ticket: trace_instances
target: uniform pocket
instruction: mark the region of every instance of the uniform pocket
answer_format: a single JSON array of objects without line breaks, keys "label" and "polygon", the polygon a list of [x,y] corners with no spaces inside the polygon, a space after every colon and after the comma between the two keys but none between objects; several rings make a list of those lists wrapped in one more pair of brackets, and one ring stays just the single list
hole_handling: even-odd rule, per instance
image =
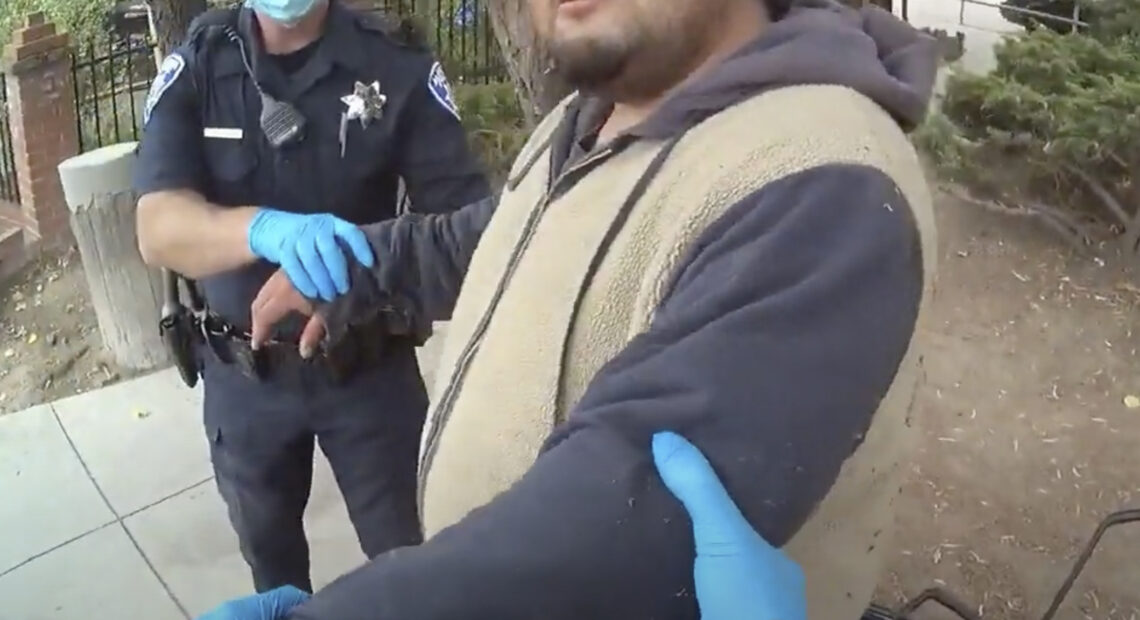
[{"label": "uniform pocket", "polygon": [[224,204],[258,204],[256,199],[258,191],[255,172],[259,162],[257,154],[251,147],[238,141],[215,139],[207,139],[204,150],[208,168],[211,174],[214,192],[213,199]]},{"label": "uniform pocket", "polygon": [[315,150],[316,164],[322,171],[318,184],[321,208],[350,220],[362,222],[372,222],[381,219],[380,215],[393,212],[398,182],[397,175],[382,144],[367,141],[378,141],[376,137],[362,134],[358,125],[349,133],[349,144],[343,159],[339,144],[321,144]]}]

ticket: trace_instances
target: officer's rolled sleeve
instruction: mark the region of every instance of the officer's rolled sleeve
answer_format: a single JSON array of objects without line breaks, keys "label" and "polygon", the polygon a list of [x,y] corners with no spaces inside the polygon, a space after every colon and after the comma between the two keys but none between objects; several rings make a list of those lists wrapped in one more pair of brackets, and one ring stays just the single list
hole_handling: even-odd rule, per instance
[{"label": "officer's rolled sleeve", "polygon": [[194,75],[194,53],[186,48],[180,48],[172,53],[181,55],[186,65],[153,106],[140,140],[133,182],[136,191],[140,194],[171,190],[192,190],[202,193],[207,191],[207,177],[202,147],[202,126]]},{"label": "officer's rolled sleeve", "polygon": [[464,128],[459,118],[434,96],[429,87],[430,62],[427,69],[411,94],[408,103],[409,118],[404,122],[404,131],[401,137],[399,171],[405,183],[411,203],[411,210],[420,213],[446,213],[479,201],[491,195],[491,188],[477,159],[470,149]]}]

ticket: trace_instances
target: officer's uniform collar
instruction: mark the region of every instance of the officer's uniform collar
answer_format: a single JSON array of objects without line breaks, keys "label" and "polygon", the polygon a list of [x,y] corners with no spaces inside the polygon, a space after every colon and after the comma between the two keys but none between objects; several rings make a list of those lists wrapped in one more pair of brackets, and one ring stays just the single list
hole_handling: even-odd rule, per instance
[{"label": "officer's uniform collar", "polygon": [[[329,72],[336,64],[358,73],[367,70],[366,43],[360,40],[362,34],[353,13],[336,0],[331,0],[324,28],[325,33],[335,32],[335,36],[323,36],[318,43],[318,48],[303,68],[294,75],[290,89],[297,94],[304,92]],[[252,9],[244,7],[238,11],[236,32],[243,42],[256,71],[259,82],[275,82],[284,76],[274,75],[272,65],[267,63],[259,27]],[[237,53],[226,55],[226,59],[216,69],[218,77],[246,72],[241,57]]]}]

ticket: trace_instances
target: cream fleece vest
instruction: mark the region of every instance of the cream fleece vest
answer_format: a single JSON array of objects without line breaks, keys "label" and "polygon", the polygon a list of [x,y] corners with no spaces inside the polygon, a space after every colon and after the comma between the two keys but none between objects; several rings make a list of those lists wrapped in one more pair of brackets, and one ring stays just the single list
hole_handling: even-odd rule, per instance
[{"label": "cream fleece vest", "polygon": [[[522,180],[504,195],[472,258],[443,351],[421,458],[422,510],[428,537],[456,522],[509,487],[527,471],[552,428],[565,419],[599,369],[648,326],[680,261],[702,232],[735,203],[774,180],[817,166],[844,162],[875,167],[895,180],[913,213],[921,238],[926,279],[920,319],[926,314],[935,274],[936,248],[931,200],[917,156],[895,121],[872,101],[852,90],[834,86],[798,86],[776,90],[748,99],[708,119],[681,138],[619,229],[594,276],[586,282],[589,267],[628,195],[664,144],[640,141],[601,164],[547,205],[548,155],[542,154],[527,171],[524,164],[548,142],[564,107],[551,114],[530,139],[511,172]],[[836,484],[786,549],[806,570],[810,619],[845,620],[860,617],[876,586],[883,550],[893,526],[893,506],[915,431],[909,416],[921,369],[921,342],[916,336],[859,449],[845,462]]]}]

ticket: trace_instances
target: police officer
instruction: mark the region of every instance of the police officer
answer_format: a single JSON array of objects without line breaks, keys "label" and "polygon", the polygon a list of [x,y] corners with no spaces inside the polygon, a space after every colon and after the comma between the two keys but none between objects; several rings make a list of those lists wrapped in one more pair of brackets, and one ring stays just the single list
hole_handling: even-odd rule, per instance
[{"label": "police officer", "polygon": [[252,352],[248,338],[250,304],[268,276],[281,267],[300,292],[327,300],[348,289],[348,261],[372,262],[371,250],[355,225],[395,217],[399,184],[402,178],[413,211],[433,213],[482,199],[491,191],[468,148],[448,83],[438,62],[403,29],[330,0],[247,0],[245,7],[210,12],[196,19],[184,44],[165,59],[147,99],[136,176],[139,247],[146,262],[200,281],[209,310],[206,333],[199,355],[205,391],[204,418],[217,484],[259,593],[288,584],[310,592],[309,551],[301,520],[310,493],[314,443],[318,443],[330,462],[364,552],[371,558],[394,547],[420,543],[421,533],[415,501],[415,465],[427,400],[414,353],[414,338],[360,338],[355,345],[304,362],[295,345],[299,323],[283,324],[275,341]]}]

